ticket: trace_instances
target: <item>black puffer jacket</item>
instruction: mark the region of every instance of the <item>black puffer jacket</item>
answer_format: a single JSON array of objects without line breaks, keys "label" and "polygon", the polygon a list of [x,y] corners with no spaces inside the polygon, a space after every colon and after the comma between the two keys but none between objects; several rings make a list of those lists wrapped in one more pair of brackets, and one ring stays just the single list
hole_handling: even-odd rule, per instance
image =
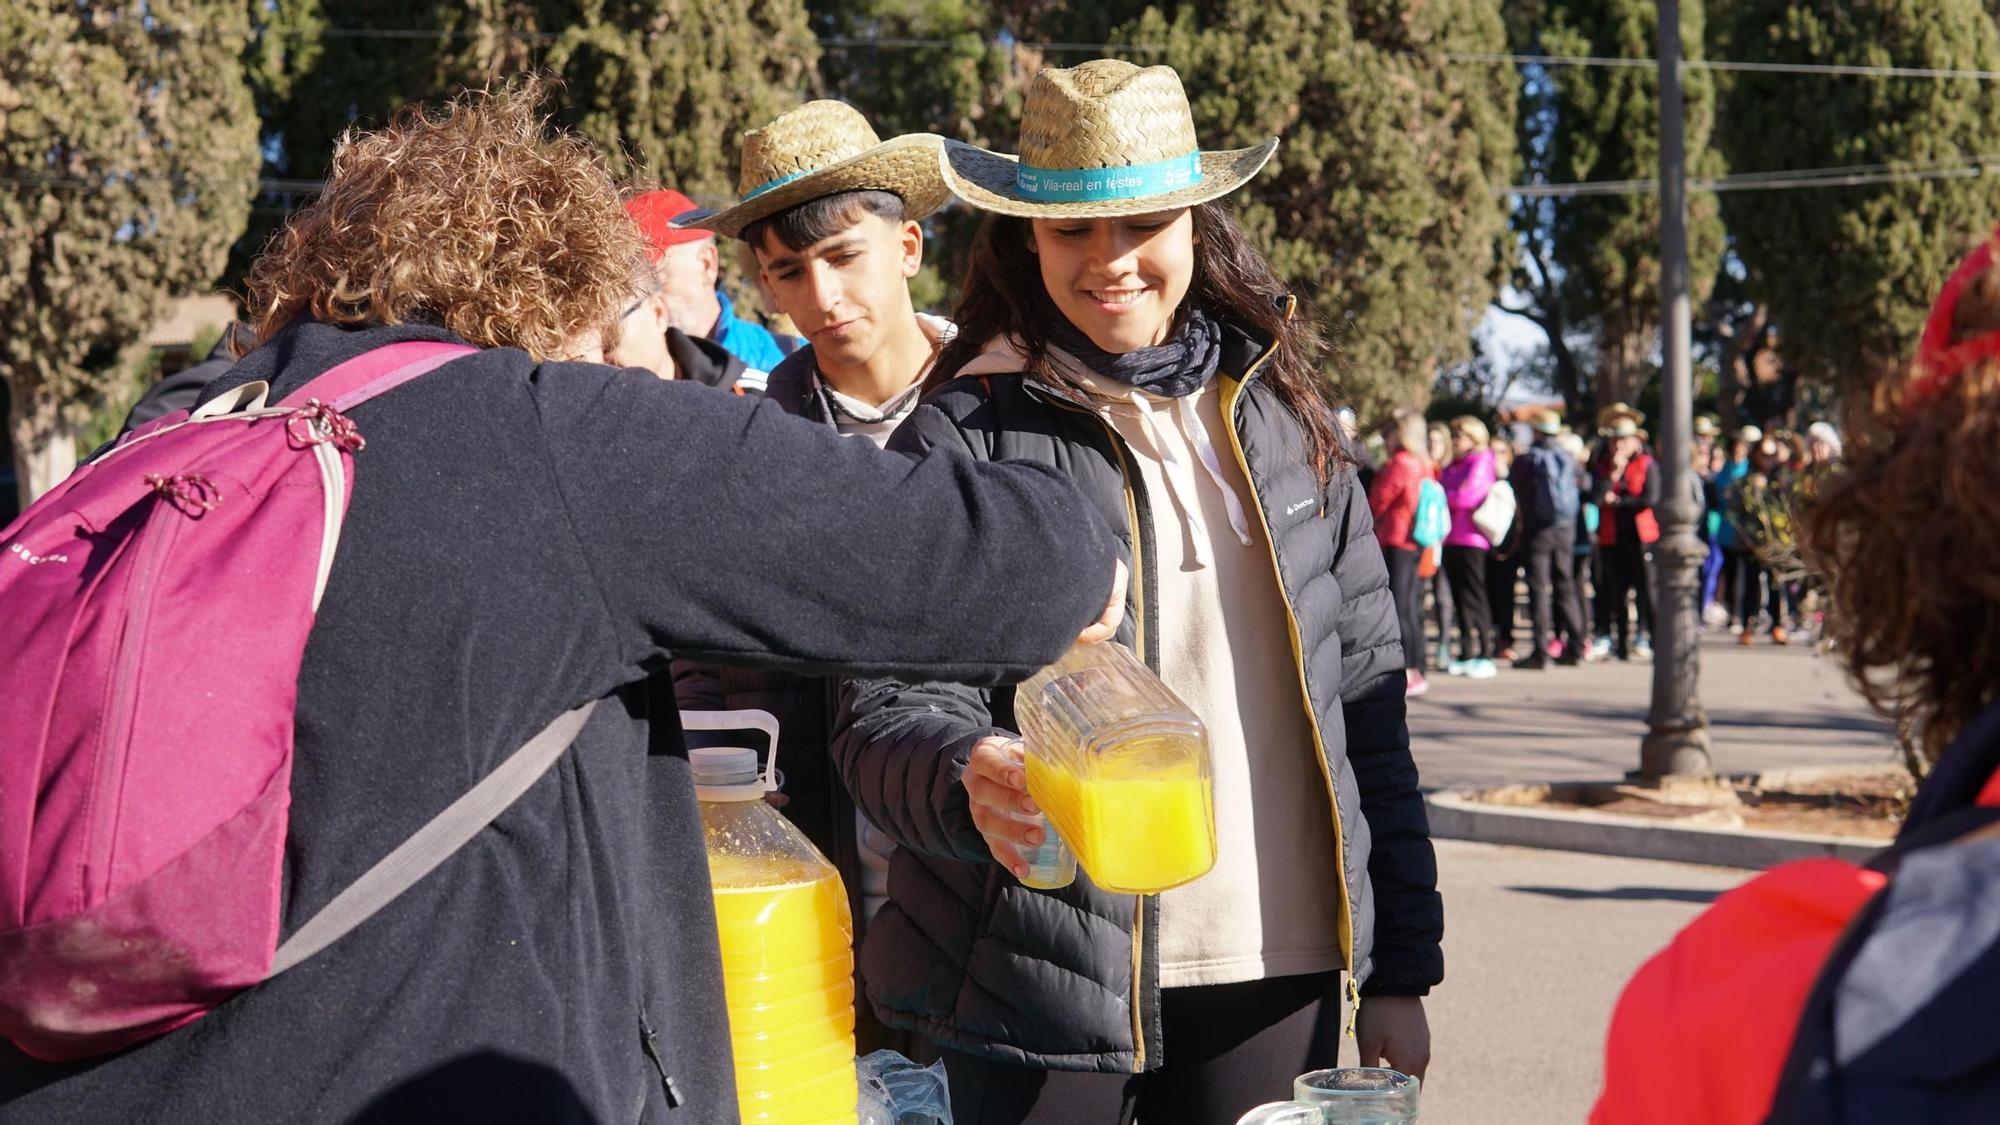
[{"label": "black puffer jacket", "polygon": [[[887,1024],[916,1030],[939,1045],[1003,1061],[1072,1070],[1141,1071],[1161,1063],[1156,900],[1101,892],[1084,878],[1056,893],[1028,890],[994,862],[972,821],[960,775],[978,738],[1013,727],[1012,692],[863,679],[846,687],[835,762],[864,812],[902,845],[891,862],[890,901],[877,916],[863,945],[860,968],[876,1011]],[[1402,658],[1386,573],[1363,492],[1350,468],[1338,469],[1322,491],[1293,416],[1254,373],[1271,349],[1234,329],[1225,345],[1223,411],[1269,532],[1292,620],[1302,695],[1318,736],[1334,810],[1346,909],[1337,926],[1364,994],[1422,994],[1442,978],[1442,909],[1435,887],[1435,862],[1405,724]],[[1135,578],[1121,639],[1158,668],[1158,621],[1149,501],[1131,453],[1099,417],[1018,376],[957,379],[936,391],[894,435],[891,449],[963,448],[979,459],[1027,459],[1057,466],[1079,484],[1120,536]]]}]

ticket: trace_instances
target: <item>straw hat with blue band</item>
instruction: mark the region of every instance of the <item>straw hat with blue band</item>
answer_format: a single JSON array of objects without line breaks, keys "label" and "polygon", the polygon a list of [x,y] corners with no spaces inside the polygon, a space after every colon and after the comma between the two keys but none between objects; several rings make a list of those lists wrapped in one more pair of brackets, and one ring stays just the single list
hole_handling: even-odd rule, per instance
[{"label": "straw hat with blue band", "polygon": [[859,111],[839,101],[822,100],[805,103],[744,136],[737,205],[689,224],[735,238],[750,224],[828,195],[849,191],[876,190],[892,192],[903,199],[906,219],[922,219],[951,198],[941,175],[941,138],[930,134],[913,134],[882,142]]},{"label": "straw hat with blue band", "polygon": [[1032,81],[1024,102],[1018,159],[947,139],[944,173],[951,192],[979,209],[1026,218],[1112,218],[1190,206],[1229,194],[1255,176],[1276,151],[1276,138],[1242,150],[1202,151],[1197,142],[1190,106],[1178,75],[1165,65],[1142,68],[1123,60],[1099,59],[1075,67],[1044,69]]}]

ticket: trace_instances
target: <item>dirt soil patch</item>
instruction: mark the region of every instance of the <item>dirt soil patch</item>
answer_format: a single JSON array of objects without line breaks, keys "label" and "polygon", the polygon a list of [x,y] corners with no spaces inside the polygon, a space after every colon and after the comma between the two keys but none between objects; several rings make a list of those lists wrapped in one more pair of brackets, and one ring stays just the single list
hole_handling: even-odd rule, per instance
[{"label": "dirt soil patch", "polygon": [[1859,770],[1805,776],[1784,774],[1722,778],[1712,784],[1663,787],[1608,782],[1510,786],[1473,793],[1471,799],[1480,803],[1555,811],[1590,811],[1653,819],[1692,826],[1889,839],[1898,831],[1916,786],[1906,772],[1882,770]]}]

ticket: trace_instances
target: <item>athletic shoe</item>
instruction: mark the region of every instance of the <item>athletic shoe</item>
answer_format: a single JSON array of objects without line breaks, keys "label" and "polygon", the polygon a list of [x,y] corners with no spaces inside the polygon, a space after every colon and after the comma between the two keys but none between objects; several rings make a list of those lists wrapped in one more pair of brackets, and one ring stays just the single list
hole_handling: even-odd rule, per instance
[{"label": "athletic shoe", "polygon": [[1738,635],[1738,645],[1747,647],[1755,645],[1755,636],[1753,632],[1746,629]]},{"label": "athletic shoe", "polygon": [[1498,670],[1493,660],[1484,658],[1468,662],[1468,667],[1464,674],[1468,679],[1479,680],[1491,679],[1498,675]]},{"label": "athletic shoe", "polygon": [[1770,636],[1773,644],[1781,646],[1789,645],[1790,639],[1786,630],[1781,626],[1775,626],[1771,629]]},{"label": "athletic shoe", "polygon": [[1446,673],[1451,676],[1468,676],[1470,667],[1475,661],[1459,660],[1450,660],[1446,666]]},{"label": "athletic shoe", "polygon": [[1612,650],[1612,639],[1608,636],[1598,636],[1592,643],[1588,653],[1588,658],[1601,660],[1610,657]]},{"label": "athletic shoe", "polygon": [[1419,697],[1428,692],[1430,685],[1421,672],[1410,668],[1407,672],[1406,689],[1406,699]]},{"label": "athletic shoe", "polygon": [[1514,669],[1523,670],[1545,670],[1548,665],[1547,658],[1539,652],[1514,660],[1511,665]]}]

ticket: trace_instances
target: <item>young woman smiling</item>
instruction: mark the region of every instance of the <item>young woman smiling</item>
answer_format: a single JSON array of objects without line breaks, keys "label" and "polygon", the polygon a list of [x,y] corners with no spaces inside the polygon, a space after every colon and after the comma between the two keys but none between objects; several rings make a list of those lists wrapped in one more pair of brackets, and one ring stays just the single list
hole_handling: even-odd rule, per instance
[{"label": "young woman smiling", "polygon": [[1283,1093],[1298,1072],[1335,1063],[1343,981],[1359,997],[1360,1057],[1420,1074],[1428,1063],[1429,1035],[1420,998],[1443,974],[1434,862],[1405,725],[1399,629],[1365,497],[1338,436],[1315,361],[1320,341],[1219,199],[1251,179],[1277,146],[1201,153],[1178,77],[1169,69],[1102,60],[1038,75],[1025,100],[1020,161],[964,146],[947,147],[946,177],[957,195],[991,213],[977,235],[955,316],[960,329],[931,376],[932,393],[890,441],[908,452],[949,446],[979,460],[1026,459],[1056,466],[1076,481],[1122,541],[1134,576],[1121,638],[1205,719],[1212,737],[1219,862],[1207,876],[1154,897],[1110,894],[1087,879],[1052,893],[1021,886],[1019,846],[1037,843],[1042,831],[1009,815],[1036,810],[1026,793],[1011,692],[872,679],[847,685],[834,757],[862,809],[897,841],[889,897],[862,946],[862,976],[880,1018],[926,1036],[949,1066],[956,1119],[963,1123],[1215,1123]]}]

